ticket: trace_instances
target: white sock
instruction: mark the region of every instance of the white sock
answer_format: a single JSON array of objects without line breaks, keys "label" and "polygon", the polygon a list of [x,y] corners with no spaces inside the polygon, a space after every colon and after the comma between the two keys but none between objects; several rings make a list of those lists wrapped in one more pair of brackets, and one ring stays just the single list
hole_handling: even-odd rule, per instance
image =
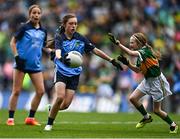
[{"label": "white sock", "polygon": [[174,122],[169,126],[176,126],[175,122]]},{"label": "white sock", "polygon": [[149,119],[150,115],[151,114],[146,113],[148,114],[144,115],[145,120],[146,119]]}]

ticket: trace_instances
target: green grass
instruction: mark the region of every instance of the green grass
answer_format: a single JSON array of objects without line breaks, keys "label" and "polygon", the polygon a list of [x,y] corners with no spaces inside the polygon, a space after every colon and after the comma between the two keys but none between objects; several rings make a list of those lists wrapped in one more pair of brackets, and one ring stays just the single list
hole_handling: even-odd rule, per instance
[{"label": "green grass", "polygon": [[[110,114],[100,113],[78,113],[66,112],[58,113],[52,132],[43,131],[47,118],[48,114],[47,112],[37,112],[36,118],[43,124],[40,126],[29,126],[24,124],[24,120],[29,112],[23,111],[17,111],[15,114],[15,126],[7,126],[5,123],[7,119],[7,114],[8,116],[7,110],[0,110],[0,138],[180,138],[180,134],[169,134],[169,126],[163,121],[159,117],[152,115],[154,120],[152,123],[148,124],[143,128],[137,130],[135,127],[136,123],[142,118],[138,113],[133,114],[123,113]],[[171,114],[170,116],[180,125],[180,115],[175,115]]]}]

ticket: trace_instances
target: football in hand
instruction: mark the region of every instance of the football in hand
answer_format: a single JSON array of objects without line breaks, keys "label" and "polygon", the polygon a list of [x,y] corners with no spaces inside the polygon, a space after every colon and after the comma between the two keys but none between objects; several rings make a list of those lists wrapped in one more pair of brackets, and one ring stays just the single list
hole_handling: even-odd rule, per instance
[{"label": "football in hand", "polygon": [[71,51],[70,53],[69,51],[67,58],[71,59],[70,60],[70,67],[72,68],[76,68],[82,65],[83,64],[82,55],[77,51]]}]

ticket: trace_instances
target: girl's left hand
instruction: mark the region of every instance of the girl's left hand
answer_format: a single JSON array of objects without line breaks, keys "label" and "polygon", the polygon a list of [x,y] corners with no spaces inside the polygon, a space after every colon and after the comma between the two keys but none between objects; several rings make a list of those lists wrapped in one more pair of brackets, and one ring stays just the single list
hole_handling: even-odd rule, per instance
[{"label": "girl's left hand", "polygon": [[114,66],[118,69],[123,70],[122,66],[119,64],[121,63],[119,63],[114,59],[113,59],[109,62],[111,62],[113,66]]}]

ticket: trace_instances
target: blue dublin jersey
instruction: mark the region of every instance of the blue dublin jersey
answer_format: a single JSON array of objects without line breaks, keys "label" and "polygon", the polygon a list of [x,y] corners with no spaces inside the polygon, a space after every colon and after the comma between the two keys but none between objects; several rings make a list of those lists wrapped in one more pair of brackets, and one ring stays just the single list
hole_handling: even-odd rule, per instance
[{"label": "blue dublin jersey", "polygon": [[[60,49],[61,50],[61,54],[62,58],[63,56],[71,51],[77,51],[83,55],[84,53],[88,53],[92,51],[95,47],[89,40],[80,34],[76,32],[72,35],[74,36],[70,39],[67,39],[66,35],[64,33],[58,34],[60,33],[56,33],[55,38],[55,48],[56,50]],[[76,68],[72,68],[68,67],[59,60],[60,59],[55,58],[55,62],[56,68],[55,70],[66,76],[71,77],[75,75],[79,75],[81,73],[82,69],[82,67],[81,66]]]},{"label": "blue dublin jersey", "polygon": [[43,29],[40,25],[40,28],[35,28],[32,24],[31,22],[26,22],[28,23],[23,24],[15,34],[14,36],[16,40],[16,46],[17,52],[20,58],[24,59],[26,60],[25,65],[25,69],[23,70],[32,71],[41,71],[42,69],[41,61],[42,53],[42,49],[45,45],[45,44],[47,37],[47,33],[45,29]]}]

